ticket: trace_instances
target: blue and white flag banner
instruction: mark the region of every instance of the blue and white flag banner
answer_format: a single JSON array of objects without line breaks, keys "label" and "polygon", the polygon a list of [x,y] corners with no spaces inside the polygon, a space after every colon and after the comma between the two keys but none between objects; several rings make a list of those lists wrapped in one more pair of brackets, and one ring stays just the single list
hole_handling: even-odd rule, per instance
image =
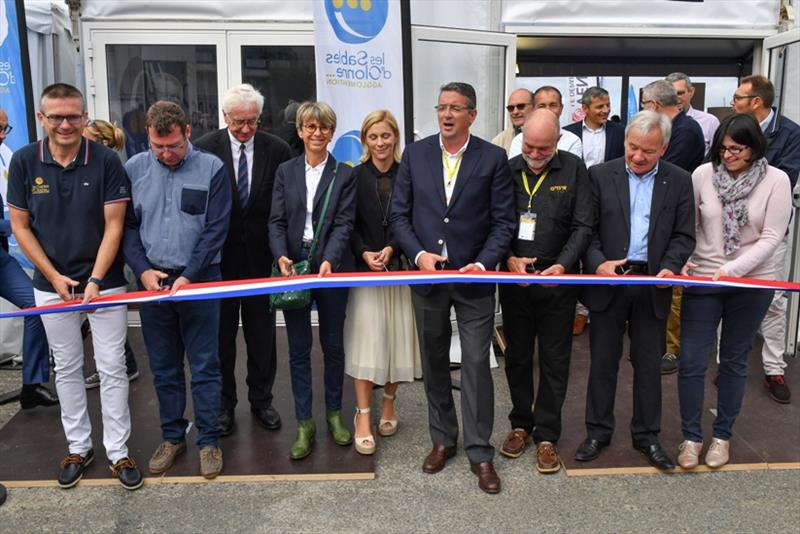
[{"label": "blue and white flag banner", "polygon": [[360,129],[365,116],[374,110],[387,109],[396,117],[402,137],[404,130],[404,112],[402,58],[401,13],[399,0],[319,0],[314,2],[314,22],[317,92],[317,100],[327,102],[337,114],[337,127],[332,143],[332,152],[337,161],[357,165],[363,152],[360,140]]}]

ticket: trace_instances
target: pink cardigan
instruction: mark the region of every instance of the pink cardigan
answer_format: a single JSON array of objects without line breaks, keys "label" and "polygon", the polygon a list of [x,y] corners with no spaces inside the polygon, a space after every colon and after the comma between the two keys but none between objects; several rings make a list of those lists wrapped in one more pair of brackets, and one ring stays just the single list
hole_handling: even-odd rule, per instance
[{"label": "pink cardigan", "polygon": [[740,248],[730,256],[725,256],[722,221],[722,206],[712,181],[713,169],[711,162],[697,168],[692,174],[696,215],[696,248],[690,261],[699,265],[690,272],[695,275],[712,276],[721,266],[728,276],[757,278],[770,280],[775,279],[777,270],[772,254],[787,232],[791,211],[791,186],[786,172],[768,165],[766,176],[753,190],[748,198],[748,209],[749,223],[741,229]]}]

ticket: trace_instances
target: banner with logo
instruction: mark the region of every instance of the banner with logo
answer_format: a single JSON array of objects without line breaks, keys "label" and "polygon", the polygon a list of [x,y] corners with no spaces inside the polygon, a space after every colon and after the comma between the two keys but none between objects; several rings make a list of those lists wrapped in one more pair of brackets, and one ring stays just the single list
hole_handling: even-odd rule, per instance
[{"label": "banner with logo", "polygon": [[337,114],[337,127],[330,150],[338,161],[357,165],[363,152],[360,140],[360,130],[364,117],[370,112],[381,109],[388,109],[397,118],[402,140],[404,129],[404,113],[400,0],[321,0],[314,2],[314,12],[317,100],[330,104]]}]

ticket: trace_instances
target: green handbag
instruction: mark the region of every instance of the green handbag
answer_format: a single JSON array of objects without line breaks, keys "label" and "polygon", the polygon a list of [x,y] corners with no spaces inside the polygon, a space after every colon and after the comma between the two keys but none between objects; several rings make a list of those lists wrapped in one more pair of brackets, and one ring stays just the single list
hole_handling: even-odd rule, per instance
[{"label": "green handbag", "polygon": [[[311,263],[314,257],[318,242],[324,222],[336,176],[338,169],[338,163],[337,163],[330,183],[327,188],[318,226],[316,230],[310,247],[308,259],[296,262],[293,265],[297,275],[306,275],[311,273]],[[292,310],[300,309],[309,305],[311,300],[311,291],[308,289],[303,289],[270,294],[270,301],[271,309]],[[272,267],[271,278],[284,277],[277,264],[277,259]]]}]

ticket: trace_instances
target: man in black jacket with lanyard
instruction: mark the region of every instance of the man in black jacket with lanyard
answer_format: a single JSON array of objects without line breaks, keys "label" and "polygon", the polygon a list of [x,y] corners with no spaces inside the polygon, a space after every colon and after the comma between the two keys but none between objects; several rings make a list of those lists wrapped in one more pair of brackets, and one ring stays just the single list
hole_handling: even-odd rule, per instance
[{"label": "man in black jacket with lanyard", "polygon": [[[512,428],[500,452],[511,458],[519,457],[532,440],[536,443],[537,469],[543,473],[558,472],[561,464],[556,448],[561,431],[561,411],[567,388],[571,351],[573,318],[579,286],[569,285],[546,286],[537,284],[522,286],[501,284],[500,293],[505,337],[508,345],[505,355],[506,373],[513,405],[509,418]],[[570,153],[556,149],[560,131],[557,116],[545,109],[539,109],[528,115],[524,124],[522,154],[509,161],[514,183],[517,228],[506,263],[510,272],[556,275],[579,272],[579,261],[591,239],[591,211],[590,186],[586,169],[581,159]],[[534,345],[537,337],[540,374],[539,389],[534,408],[533,359]]]}]

